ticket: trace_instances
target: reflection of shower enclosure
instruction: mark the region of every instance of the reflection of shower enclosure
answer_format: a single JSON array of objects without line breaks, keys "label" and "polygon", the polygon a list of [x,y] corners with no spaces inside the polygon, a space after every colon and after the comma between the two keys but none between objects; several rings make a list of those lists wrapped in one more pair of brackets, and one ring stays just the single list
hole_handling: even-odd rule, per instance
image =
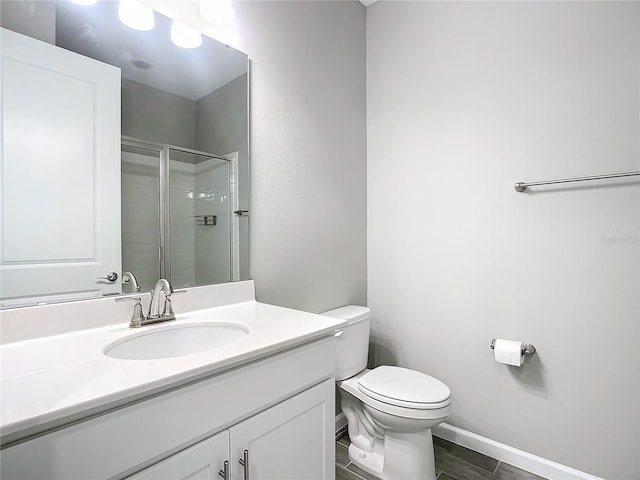
[{"label": "reflection of shower enclosure", "polygon": [[123,271],[131,271],[136,275],[143,290],[152,288],[155,281],[160,277],[169,279],[175,288],[228,282],[234,279],[232,261],[238,255],[233,255],[232,232],[234,226],[231,209],[234,204],[230,189],[231,160],[207,153],[172,146],[160,145],[124,138],[122,146],[122,245]]}]

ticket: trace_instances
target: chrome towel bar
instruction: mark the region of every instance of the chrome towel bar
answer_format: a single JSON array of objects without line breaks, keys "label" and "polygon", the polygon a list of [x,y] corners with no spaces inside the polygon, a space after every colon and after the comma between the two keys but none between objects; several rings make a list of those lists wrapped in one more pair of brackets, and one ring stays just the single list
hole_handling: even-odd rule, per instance
[{"label": "chrome towel bar", "polygon": [[519,182],[514,185],[515,190],[518,192],[524,192],[527,187],[534,186],[546,185],[564,183],[587,181],[618,178],[636,176],[640,176],[640,171],[634,171],[632,172],[628,172],[600,175],[580,177],[569,178],[553,180],[533,182]]}]

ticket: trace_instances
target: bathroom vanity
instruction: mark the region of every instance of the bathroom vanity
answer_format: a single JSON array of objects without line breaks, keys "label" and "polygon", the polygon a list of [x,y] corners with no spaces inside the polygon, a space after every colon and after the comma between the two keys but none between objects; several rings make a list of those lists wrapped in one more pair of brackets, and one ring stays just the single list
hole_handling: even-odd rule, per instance
[{"label": "bathroom vanity", "polygon": [[[1,432],[2,436],[1,473],[3,479],[175,478],[278,479],[334,479],[334,332],[344,321],[254,302],[252,281],[191,289],[176,302],[178,314],[176,321],[134,329],[127,328],[128,317],[121,318],[119,323],[2,345]],[[193,353],[161,359],[164,345],[141,354],[145,359],[109,357],[104,351],[129,342],[136,348],[139,337],[153,338],[158,331],[172,338],[173,331],[211,326],[241,328],[246,333]],[[57,309],[89,308],[91,301],[61,305]],[[12,328],[12,311],[3,311],[3,327]],[[49,307],[34,307],[33,315],[39,315]],[[221,299],[232,289],[230,305]],[[218,304],[212,308],[202,308],[202,303]],[[17,315],[27,315],[22,308]]]},{"label": "bathroom vanity", "polygon": [[[2,185],[3,253],[0,281],[0,337],[0,475],[3,480],[142,479],[334,479],[334,331],[343,321],[256,302],[252,281],[236,282],[248,277],[248,56],[210,38],[203,38],[202,59],[225,61],[193,69],[194,52],[182,55],[167,43],[172,20],[156,12],[157,25],[148,41],[130,40],[131,31],[118,21],[117,2],[102,1],[89,8],[61,0],[43,13],[57,32],[50,44],[30,37],[29,33],[1,29],[3,95],[4,148]],[[230,281],[234,283],[192,288],[174,299],[175,321],[129,329],[134,304],[107,296],[123,293],[119,276],[131,278],[134,272],[145,290],[163,275],[177,288]],[[229,117],[218,105],[220,97],[237,122],[229,139],[212,134],[213,124]],[[90,29],[90,45],[78,44],[86,35],[72,34]],[[202,91],[175,91],[171,85],[186,88],[202,87]],[[139,295],[149,312],[149,293]],[[20,11],[3,4],[3,14]],[[93,48],[114,46],[115,54]],[[196,82],[201,71],[207,85]],[[180,75],[174,83],[168,74]]]}]

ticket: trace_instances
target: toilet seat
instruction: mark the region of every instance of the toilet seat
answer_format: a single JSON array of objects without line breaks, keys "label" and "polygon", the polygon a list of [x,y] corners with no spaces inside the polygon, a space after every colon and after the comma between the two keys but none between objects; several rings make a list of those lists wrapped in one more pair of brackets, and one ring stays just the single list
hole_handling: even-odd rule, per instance
[{"label": "toilet seat", "polygon": [[435,378],[420,372],[400,367],[386,366],[380,366],[359,377],[358,382],[358,389],[365,395],[380,402],[399,407],[422,410],[439,409],[445,407],[451,403],[450,397],[451,393],[449,388],[442,382]]},{"label": "toilet seat", "polygon": [[404,418],[420,420],[426,420],[442,418],[446,418],[451,412],[451,403],[450,399],[438,404],[428,404],[429,408],[414,408],[396,405],[378,400],[368,395],[360,389],[359,380],[365,375],[372,371],[370,370],[365,370],[356,375],[348,379],[338,382],[339,388],[345,391],[361,401],[365,405],[389,414]]}]

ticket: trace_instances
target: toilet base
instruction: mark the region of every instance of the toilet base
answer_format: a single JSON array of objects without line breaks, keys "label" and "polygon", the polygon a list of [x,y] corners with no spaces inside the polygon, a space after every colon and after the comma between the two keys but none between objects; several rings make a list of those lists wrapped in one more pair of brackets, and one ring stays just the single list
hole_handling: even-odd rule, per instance
[{"label": "toilet base", "polygon": [[348,454],[350,461],[363,470],[379,478],[382,478],[383,456],[374,452],[365,452],[351,443],[348,450]]},{"label": "toilet base", "polygon": [[369,473],[383,480],[436,480],[434,451],[431,430],[414,433],[403,433],[387,430],[384,439],[384,456],[374,452],[366,452],[352,444],[348,447],[349,458],[355,465]]}]

